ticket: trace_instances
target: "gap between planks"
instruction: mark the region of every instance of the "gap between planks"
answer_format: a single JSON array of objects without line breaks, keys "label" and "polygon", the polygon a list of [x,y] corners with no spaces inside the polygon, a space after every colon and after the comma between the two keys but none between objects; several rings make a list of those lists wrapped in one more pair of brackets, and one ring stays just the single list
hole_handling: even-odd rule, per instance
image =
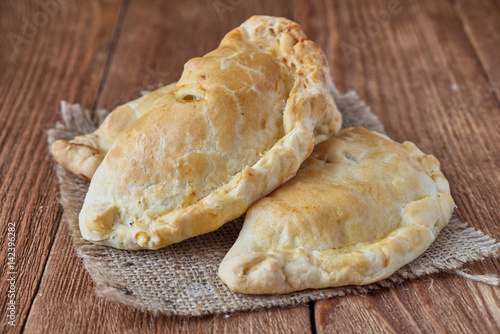
[{"label": "gap between planks", "polygon": [[97,96],[94,103],[93,107],[91,111],[93,113],[97,108],[101,99],[102,93],[107,81],[108,76],[114,54],[115,54],[116,48],[122,29],[125,18],[130,4],[130,0],[125,0],[122,4],[115,29],[111,41],[109,49],[108,55],[104,69],[103,75],[101,81],[99,85]]}]

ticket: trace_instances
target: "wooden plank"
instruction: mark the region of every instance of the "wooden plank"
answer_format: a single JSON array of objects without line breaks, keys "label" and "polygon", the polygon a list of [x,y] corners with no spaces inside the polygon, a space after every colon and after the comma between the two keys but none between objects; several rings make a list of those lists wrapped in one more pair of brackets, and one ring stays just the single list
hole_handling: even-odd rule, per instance
[{"label": "wooden plank", "polygon": [[[399,141],[411,140],[424,150],[437,156],[442,163],[443,170],[449,178],[460,216],[473,226],[486,232],[496,238],[500,237],[500,215],[497,209],[496,195],[500,190],[498,170],[500,163],[500,148],[494,144],[500,140],[500,110],[497,99],[488,89],[491,83],[481,67],[452,5],[445,1],[435,2],[385,1],[381,0],[368,3],[344,1],[321,5],[320,10],[315,2],[295,1],[293,8],[296,13],[322,12],[315,25],[338,42],[338,48],[331,48],[324,38],[319,38],[328,54],[336,82],[340,88],[357,90],[384,122],[390,136]],[[499,290],[449,275],[433,275],[435,294],[426,280],[404,284],[403,288],[393,289],[365,297],[349,297],[316,303],[316,328],[319,333],[344,332],[432,332],[441,329],[448,332],[495,332],[499,330]],[[476,273],[498,273],[500,268],[499,260],[489,260],[473,267]],[[480,46],[484,59],[494,59],[500,50],[497,42],[488,49]],[[485,22],[496,19],[492,14]]]},{"label": "wooden plank", "polygon": [[[238,25],[255,12],[286,16],[287,4],[270,4],[264,1],[254,2],[221,2],[227,5],[226,10],[217,12],[212,2],[201,4],[195,1],[171,2],[158,0],[148,2],[132,1],[127,10],[110,68],[107,72],[105,86],[96,105],[109,109],[138,96],[141,90],[147,89],[176,80],[180,76],[184,63],[192,57],[202,55],[216,47],[225,33]],[[157,316],[135,310],[126,306],[104,300],[95,296],[92,283],[80,260],[76,258],[65,224],[59,230],[48,262],[45,274],[26,326],[26,333],[45,333],[60,332],[89,333],[184,332],[188,333],[199,332],[229,333],[238,332],[273,332],[277,333],[296,332],[306,333],[311,331],[309,306],[301,306],[291,309],[277,309],[246,313],[228,317],[213,317],[192,318]]]},{"label": "wooden plank", "polygon": [[[21,332],[40,282],[61,216],[61,208],[57,200],[57,182],[53,168],[53,163],[47,148],[46,130],[60,118],[57,111],[60,100],[81,101],[85,106],[95,100],[104,68],[114,26],[121,1],[111,1],[104,3],[96,1],[69,4],[65,1],[45,1],[41,4],[25,1],[1,1],[0,6],[1,19],[0,32],[0,122],[0,254],[1,261],[0,282],[0,333]],[[11,310],[6,310],[11,300],[15,302],[13,326],[9,325]],[[15,254],[13,261],[8,260],[9,246],[9,241],[14,244]],[[7,235],[14,224],[15,235]],[[11,269],[9,262],[15,263]]]},{"label": "wooden plank", "polygon": [[445,274],[440,274],[414,282],[403,283],[399,288],[384,289],[374,294],[369,294],[365,296],[351,296],[347,298],[339,298],[326,302],[317,303],[316,313],[317,333],[343,333],[348,332],[367,333],[497,333],[500,325],[498,288],[457,279],[451,279]]},{"label": "wooden plank", "polygon": [[[479,100],[484,96],[488,95],[490,89],[495,91],[497,102],[500,96],[500,59],[498,56],[498,46],[500,43],[500,2],[491,0],[476,1],[466,0],[453,0],[454,7],[463,25],[463,28],[472,46],[480,61],[481,66],[485,72],[488,80],[474,92],[475,99]],[[474,99],[470,102],[474,104]]]}]

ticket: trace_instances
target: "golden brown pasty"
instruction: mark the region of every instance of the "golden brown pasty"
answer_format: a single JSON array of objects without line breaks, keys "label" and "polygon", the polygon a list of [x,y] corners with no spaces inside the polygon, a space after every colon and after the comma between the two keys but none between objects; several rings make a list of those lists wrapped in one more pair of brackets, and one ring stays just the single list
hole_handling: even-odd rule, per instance
[{"label": "golden brown pasty", "polygon": [[313,131],[319,120],[326,114],[321,133],[337,132],[342,122],[329,92],[329,69],[324,54],[317,45],[307,39],[297,24],[282,18],[255,16],[227,34],[217,49],[200,58],[195,58],[186,63],[181,77],[173,90],[157,99],[147,112],[121,131],[93,176],[79,219],[82,236],[87,240],[119,248],[134,249],[157,249],[193,236],[209,232],[244,213],[248,206],[292,177],[313,149],[315,139]]},{"label": "golden brown pasty", "polygon": [[440,164],[434,156],[424,154],[411,142],[397,143],[382,135],[360,128],[345,129],[337,136],[319,144],[301,167],[295,177],[268,196],[260,200],[249,208],[239,237],[222,262],[219,271],[220,278],[234,291],[252,294],[270,294],[287,293],[305,289],[368,284],[385,278],[423,253],[450,219],[454,206],[447,180],[440,171]]}]

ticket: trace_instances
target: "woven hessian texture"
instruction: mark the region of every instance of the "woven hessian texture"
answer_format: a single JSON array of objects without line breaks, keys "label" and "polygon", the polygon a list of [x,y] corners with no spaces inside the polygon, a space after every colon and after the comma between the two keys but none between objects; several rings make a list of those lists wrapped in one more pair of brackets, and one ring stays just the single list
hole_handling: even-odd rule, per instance
[{"label": "woven hessian texture", "polygon": [[[78,216],[88,187],[87,183],[58,165],[57,171],[60,187],[60,197],[64,211],[63,220],[69,224],[76,250],[95,283],[97,294],[110,300],[123,303],[145,311],[170,315],[194,316],[212,314],[223,314],[277,307],[289,307],[302,303],[353,294],[364,294],[386,287],[391,287],[404,281],[443,271],[453,271],[470,262],[499,255],[500,244],[490,237],[462,222],[455,216],[427,251],[417,259],[399,270],[389,278],[372,285],[343,287],[317,290],[308,290],[285,295],[261,296],[232,293],[217,276],[219,264],[236,239],[242,225],[242,217],[230,222],[214,232],[193,238],[157,251],[126,251],[93,244],[82,239],[78,225]],[[361,126],[384,133],[383,125],[354,91],[342,95],[332,86],[335,100],[344,117],[344,127]],[[49,130],[49,144],[58,139],[67,139],[96,130],[88,111],[83,111],[79,105],[70,105],[63,102],[61,108],[63,123],[58,123],[54,129]],[[496,277],[480,276],[479,281],[492,284],[499,283]],[[107,112],[100,109],[97,113],[100,122],[106,117]],[[460,275],[470,278],[475,277],[457,270]]]}]

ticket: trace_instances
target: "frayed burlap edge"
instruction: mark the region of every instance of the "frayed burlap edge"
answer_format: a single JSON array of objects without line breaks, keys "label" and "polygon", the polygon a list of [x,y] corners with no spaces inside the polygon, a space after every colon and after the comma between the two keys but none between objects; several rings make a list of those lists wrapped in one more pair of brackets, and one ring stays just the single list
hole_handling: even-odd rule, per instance
[{"label": "frayed burlap edge", "polygon": [[[75,248],[96,285],[96,294],[110,300],[126,304],[144,311],[169,315],[195,316],[213,314],[228,314],[274,307],[291,307],[301,303],[349,295],[362,295],[387,287],[392,287],[405,281],[439,272],[453,272],[466,278],[490,284],[499,284],[498,277],[470,274],[459,270],[464,264],[490,257],[499,257],[500,244],[494,239],[460,221],[455,215],[450,222],[427,251],[416,260],[400,269],[392,276],[375,284],[303,291],[285,295],[264,296],[237,294],[228,289],[217,276],[219,263],[236,239],[242,224],[242,218],[228,223],[217,231],[190,239],[157,251],[125,251],[89,243],[82,238],[78,226],[78,216],[89,184],[57,165],[57,175],[60,185],[61,201],[64,211],[63,220],[69,223]],[[341,94],[332,86],[335,100],[344,117],[344,127],[363,126],[374,131],[385,132],[382,124],[355,92]],[[49,144],[58,139],[68,139],[96,130],[88,111],[84,110],[78,105],[72,105],[62,102],[61,109],[63,121],[50,130],[48,137]],[[107,114],[105,110],[98,110],[97,116],[100,123]]]}]

